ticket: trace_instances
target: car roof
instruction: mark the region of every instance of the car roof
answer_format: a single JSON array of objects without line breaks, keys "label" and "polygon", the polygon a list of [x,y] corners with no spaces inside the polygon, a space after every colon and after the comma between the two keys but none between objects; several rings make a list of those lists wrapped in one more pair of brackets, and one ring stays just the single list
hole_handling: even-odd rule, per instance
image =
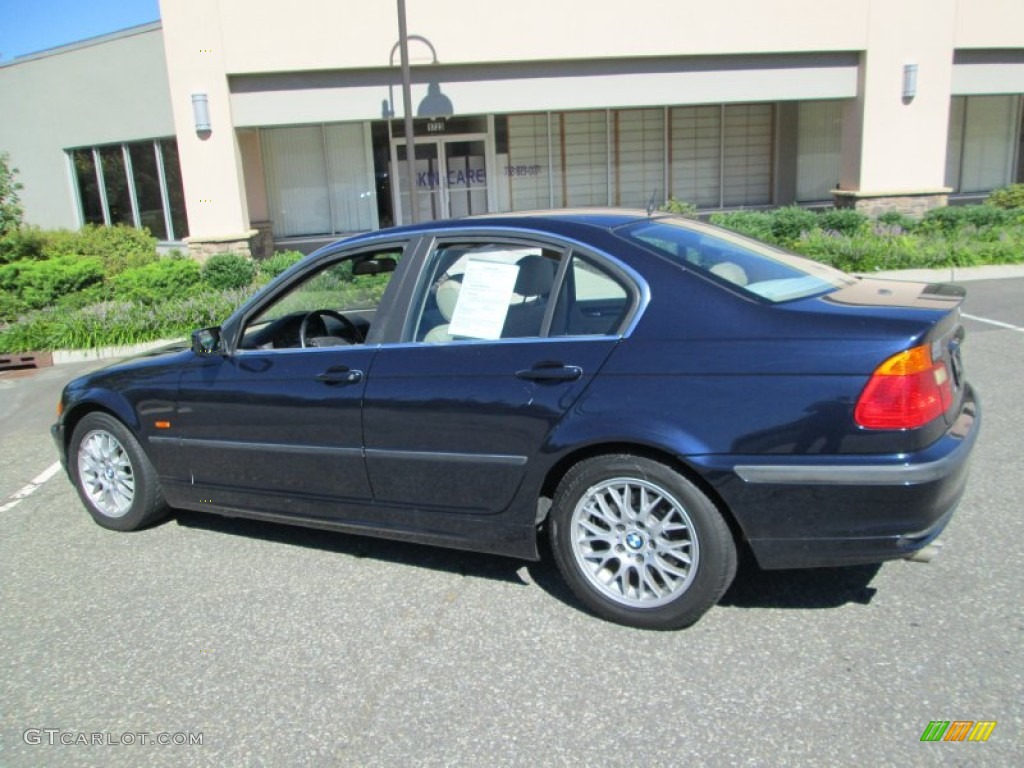
[{"label": "car roof", "polygon": [[558,209],[483,214],[454,219],[432,221],[400,226],[354,236],[345,239],[345,243],[354,243],[364,239],[376,239],[383,237],[410,235],[437,230],[468,230],[493,227],[500,228],[512,227],[564,235],[578,234],[588,229],[608,232],[625,225],[670,215],[663,212],[648,213],[642,210],[607,208]]}]

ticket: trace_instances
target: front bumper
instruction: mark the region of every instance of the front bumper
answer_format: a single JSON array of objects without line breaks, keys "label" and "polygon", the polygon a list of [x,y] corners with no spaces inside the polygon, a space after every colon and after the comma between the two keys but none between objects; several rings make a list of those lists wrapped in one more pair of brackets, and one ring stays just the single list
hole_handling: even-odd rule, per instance
[{"label": "front bumper", "polygon": [[67,465],[66,443],[64,437],[64,433],[63,422],[59,421],[50,427],[50,434],[55,443],[61,465],[66,471]]},{"label": "front bumper", "polygon": [[943,437],[921,452],[887,457],[805,456],[773,457],[770,463],[763,457],[733,458],[727,472],[724,467],[709,467],[716,486],[738,521],[761,567],[770,569],[849,565],[903,558],[931,543],[947,525],[965,490],[970,457],[981,426],[981,408],[973,391],[968,387],[957,419]]}]

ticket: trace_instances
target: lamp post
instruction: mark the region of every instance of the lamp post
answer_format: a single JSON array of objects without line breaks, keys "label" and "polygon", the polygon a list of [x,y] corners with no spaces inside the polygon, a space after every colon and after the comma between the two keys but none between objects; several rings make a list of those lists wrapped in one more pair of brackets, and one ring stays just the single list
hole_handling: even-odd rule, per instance
[{"label": "lamp post", "polygon": [[412,223],[418,223],[418,207],[416,203],[415,150],[413,115],[411,101],[411,78],[409,58],[405,0],[397,0],[399,35],[399,44],[401,52],[401,66],[407,162],[407,182],[409,190],[410,212],[410,219]]}]

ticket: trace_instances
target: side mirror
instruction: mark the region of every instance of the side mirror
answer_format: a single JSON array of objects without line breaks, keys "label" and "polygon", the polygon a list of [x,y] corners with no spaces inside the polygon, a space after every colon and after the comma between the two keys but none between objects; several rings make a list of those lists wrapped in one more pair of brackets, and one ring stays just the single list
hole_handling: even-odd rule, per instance
[{"label": "side mirror", "polygon": [[221,350],[221,331],[220,327],[212,327],[193,331],[191,335],[191,347],[193,352],[198,355],[211,355]]}]

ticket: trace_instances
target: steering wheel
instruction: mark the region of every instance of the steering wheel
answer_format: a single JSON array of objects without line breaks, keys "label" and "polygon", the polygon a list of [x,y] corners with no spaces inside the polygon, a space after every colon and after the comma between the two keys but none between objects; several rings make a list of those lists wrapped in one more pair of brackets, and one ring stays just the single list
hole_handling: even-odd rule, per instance
[{"label": "steering wheel", "polygon": [[[299,331],[300,345],[304,348],[310,346],[307,342],[307,335],[310,324],[313,318],[329,317],[338,321],[343,324],[350,333],[355,343],[363,343],[364,339],[363,335],[359,328],[349,319],[340,313],[329,309],[317,309],[306,314],[301,323]],[[321,323],[326,334],[326,325],[321,319]]]}]

